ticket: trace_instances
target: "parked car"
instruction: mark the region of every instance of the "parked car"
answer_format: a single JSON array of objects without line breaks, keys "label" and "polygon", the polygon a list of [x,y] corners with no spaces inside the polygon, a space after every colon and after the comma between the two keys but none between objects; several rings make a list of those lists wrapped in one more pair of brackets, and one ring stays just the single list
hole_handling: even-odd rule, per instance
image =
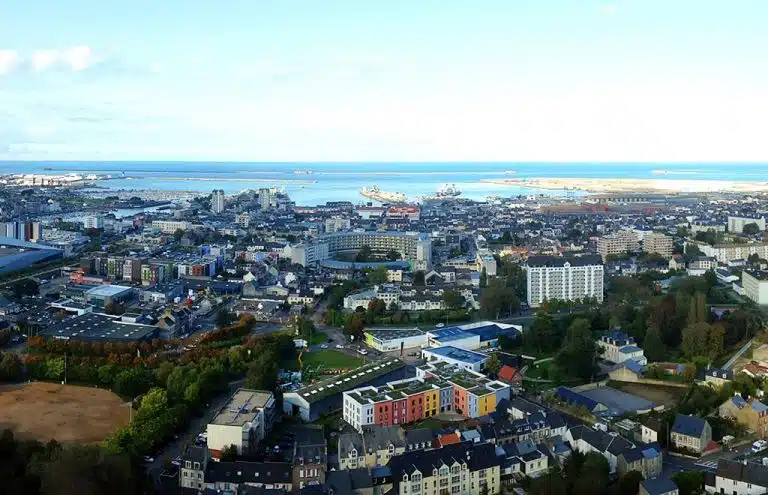
[{"label": "parked car", "polygon": [[336,346],[337,349],[344,349],[344,345],[338,344]]},{"label": "parked car", "polygon": [[768,442],[764,440],[758,440],[753,443],[752,447],[752,451],[753,453],[757,453],[762,451],[768,448]]},{"label": "parked car", "polygon": [[323,344],[319,347],[321,347],[321,349],[328,349],[328,345],[327,344]]}]

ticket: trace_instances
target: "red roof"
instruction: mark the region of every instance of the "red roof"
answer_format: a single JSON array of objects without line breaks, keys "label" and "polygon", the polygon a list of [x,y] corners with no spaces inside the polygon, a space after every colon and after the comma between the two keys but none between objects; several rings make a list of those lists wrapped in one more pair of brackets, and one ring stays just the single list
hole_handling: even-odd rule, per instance
[{"label": "red roof", "polygon": [[442,446],[450,445],[460,443],[461,440],[459,434],[455,433],[448,434],[444,434],[439,436],[438,440]]},{"label": "red roof", "polygon": [[517,369],[508,365],[503,365],[498,374],[499,379],[506,382],[513,382],[518,372]]}]

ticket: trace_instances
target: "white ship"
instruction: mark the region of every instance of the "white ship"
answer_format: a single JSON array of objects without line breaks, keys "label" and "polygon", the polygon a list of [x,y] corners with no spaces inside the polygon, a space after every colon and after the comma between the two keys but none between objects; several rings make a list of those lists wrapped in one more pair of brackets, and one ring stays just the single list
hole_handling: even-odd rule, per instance
[{"label": "white ship", "polygon": [[456,198],[462,194],[461,190],[454,185],[445,185],[441,186],[435,194],[431,195],[423,196],[418,199],[422,200],[441,200],[452,199]]},{"label": "white ship", "polygon": [[313,170],[305,169],[295,169],[297,170],[293,170],[293,174],[298,175],[310,175],[314,173],[314,171]]},{"label": "white ship", "polygon": [[377,201],[385,203],[403,203],[407,201],[407,198],[405,194],[398,192],[391,192],[383,191],[376,185],[374,185],[369,188],[363,186],[359,191],[362,196]]}]

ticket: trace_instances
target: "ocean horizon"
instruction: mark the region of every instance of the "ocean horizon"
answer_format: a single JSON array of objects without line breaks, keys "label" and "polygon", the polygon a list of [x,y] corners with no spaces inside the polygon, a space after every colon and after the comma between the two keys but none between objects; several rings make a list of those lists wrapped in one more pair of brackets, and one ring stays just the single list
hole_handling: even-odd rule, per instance
[{"label": "ocean horizon", "polygon": [[484,201],[489,195],[506,197],[531,194],[564,195],[564,191],[502,185],[481,181],[508,178],[528,179],[539,178],[651,179],[756,182],[768,180],[768,163],[626,162],[341,162],[243,162],[221,161],[0,161],[0,174],[44,174],[93,173],[127,177],[98,182],[99,186],[112,189],[134,190],[147,189],[209,192],[214,189],[222,189],[228,194],[264,187],[282,187],[298,205],[311,205],[342,200],[357,202],[369,201],[358,193],[360,188],[376,185],[384,191],[401,192],[412,198],[432,194],[443,185],[454,185],[462,191],[462,197]]}]

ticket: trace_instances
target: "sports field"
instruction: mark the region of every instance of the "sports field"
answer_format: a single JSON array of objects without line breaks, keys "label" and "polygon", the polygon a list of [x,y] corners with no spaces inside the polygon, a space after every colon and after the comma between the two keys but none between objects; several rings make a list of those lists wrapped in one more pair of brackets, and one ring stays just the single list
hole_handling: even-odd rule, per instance
[{"label": "sports field", "polygon": [[0,429],[10,428],[21,437],[34,438],[44,442],[53,439],[62,442],[93,443],[100,442],[119,427],[128,423],[130,411],[127,405],[123,405],[121,399],[110,391],[96,388],[35,382],[28,384],[0,387]]}]

